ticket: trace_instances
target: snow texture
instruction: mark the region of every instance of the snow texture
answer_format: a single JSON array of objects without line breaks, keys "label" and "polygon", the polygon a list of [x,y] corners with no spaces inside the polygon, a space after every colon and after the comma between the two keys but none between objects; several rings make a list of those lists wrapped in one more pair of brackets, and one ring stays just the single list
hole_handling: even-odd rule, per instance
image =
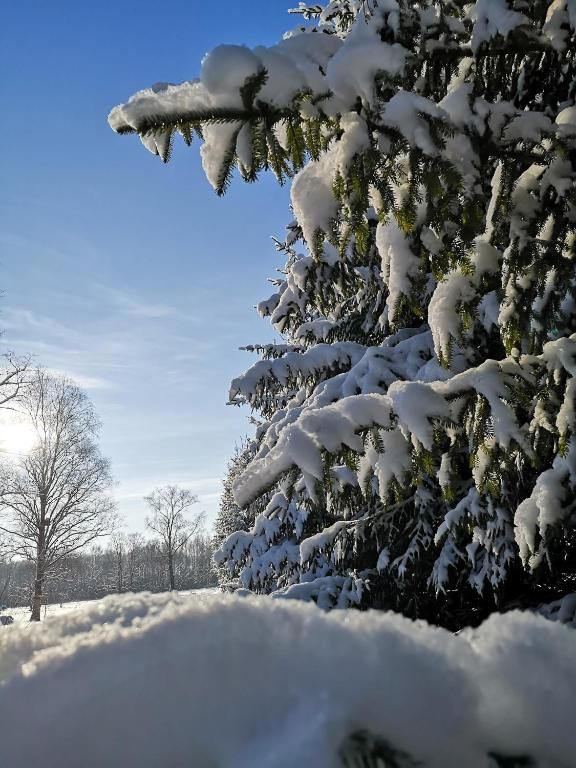
[{"label": "snow texture", "polygon": [[304,379],[319,373],[326,369],[349,368],[359,362],[365,352],[365,348],[358,344],[351,342],[343,342],[339,344],[319,344],[303,353],[289,352],[281,358],[270,360],[261,360],[250,368],[246,373],[232,381],[229,396],[230,400],[243,399],[249,401],[255,392],[265,384],[270,385],[269,379],[273,379],[282,384],[292,380]]},{"label": "snow texture", "polygon": [[523,24],[528,23],[528,19],[522,14],[510,9],[506,0],[477,0],[477,2],[470,6],[470,16],[474,22],[474,28],[471,42],[473,51],[477,52],[482,43],[487,42],[498,35],[505,38],[517,28]]},{"label": "snow texture", "polygon": [[395,76],[403,74],[409,50],[398,44],[382,44],[378,30],[382,22],[382,13],[386,8],[381,8],[367,21],[360,13],[345,42],[330,60],[327,71],[327,81],[334,94],[348,107],[352,106],[357,97],[370,106],[375,100],[374,80],[377,74]]},{"label": "snow texture", "polygon": [[330,231],[332,224],[336,217],[338,210],[338,204],[333,192],[332,183],[334,172],[334,158],[332,154],[326,153],[319,160],[309,162],[294,178],[291,189],[291,200],[295,215],[302,229],[305,239],[310,243],[314,242],[315,236],[318,231]]},{"label": "snow texture", "polygon": [[310,605],[287,601],[231,596],[189,597],[175,595],[113,595],[98,603],[33,626],[14,625],[0,630],[0,738],[3,764],[16,768],[33,765],[50,768],[193,765],[197,768],[292,768],[299,766],[338,768],[338,749],[353,732],[363,728],[432,768],[489,768],[491,751],[507,755],[529,755],[541,765],[572,765],[576,748],[573,714],[576,704],[576,632],[536,615],[513,613],[492,617],[480,627],[457,635],[391,614],[348,612],[325,613]]},{"label": "snow texture", "polygon": [[576,593],[572,593],[550,603],[542,605],[537,609],[537,613],[552,621],[557,621],[563,624],[576,629]]}]

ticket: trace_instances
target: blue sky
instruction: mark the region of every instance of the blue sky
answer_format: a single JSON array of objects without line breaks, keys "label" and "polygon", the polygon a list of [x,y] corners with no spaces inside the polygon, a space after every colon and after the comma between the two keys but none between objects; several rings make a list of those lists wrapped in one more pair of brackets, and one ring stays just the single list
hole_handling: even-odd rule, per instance
[{"label": "blue sky", "polygon": [[39,363],[70,375],[86,388],[103,422],[101,449],[112,460],[119,509],[127,518],[126,530],[141,530],[146,511],[141,498],[157,485],[175,481],[198,492],[201,507],[214,517],[225,465],[238,439],[250,430],[247,412],[225,405],[229,380],[250,365],[250,354],[236,350],[245,343],[272,341],[272,328],[255,314],[254,305],[272,292],[266,281],[281,263],[269,235],[281,236],[289,218],[287,189],[280,189],[271,176],[251,186],[237,180],[223,200],[216,197],[201,172],[197,146],[190,149],[178,144],[168,167],[147,152],[135,137],[118,137],[106,126],[109,108],[157,81],[177,82],[197,76],[202,55],[219,43],[271,44],[296,22],[285,13],[289,0],[252,0],[249,4],[226,0],[220,2],[127,0],[52,1],[3,4],[0,55],[1,95],[9,120],[4,119],[0,156],[0,320],[3,347],[34,354]]}]

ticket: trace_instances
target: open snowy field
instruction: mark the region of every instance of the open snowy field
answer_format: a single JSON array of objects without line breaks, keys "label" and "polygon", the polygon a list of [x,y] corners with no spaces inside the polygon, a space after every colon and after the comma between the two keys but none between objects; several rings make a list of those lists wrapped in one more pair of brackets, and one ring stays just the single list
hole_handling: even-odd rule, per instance
[{"label": "open snowy field", "polygon": [[[42,607],[41,616],[41,621],[54,618],[77,610],[97,606],[103,603],[106,598],[100,600],[82,601],[73,601],[60,604],[56,603],[47,605]],[[29,623],[30,615],[30,607],[19,607],[17,608],[8,608],[2,613],[14,617],[14,623]],[[194,590],[186,590],[178,592],[179,595],[194,597],[219,593],[218,587],[210,588]]]}]

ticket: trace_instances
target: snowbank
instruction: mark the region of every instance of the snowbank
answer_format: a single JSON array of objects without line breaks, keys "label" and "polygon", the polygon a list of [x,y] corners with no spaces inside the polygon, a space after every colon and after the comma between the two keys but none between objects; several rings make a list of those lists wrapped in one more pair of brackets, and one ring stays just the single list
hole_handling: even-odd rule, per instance
[{"label": "snowbank", "polygon": [[576,743],[573,714],[576,709],[576,632],[542,617],[518,613],[493,617],[478,629],[457,636],[392,614],[348,612],[323,613],[312,605],[232,596],[125,595],[113,597],[34,626],[14,626],[0,630],[0,754],[2,765],[51,767],[94,766],[214,766],[247,767],[339,766],[339,746],[354,732],[365,728],[429,767],[488,768],[490,751],[505,755],[531,755],[541,765],[575,765]]}]

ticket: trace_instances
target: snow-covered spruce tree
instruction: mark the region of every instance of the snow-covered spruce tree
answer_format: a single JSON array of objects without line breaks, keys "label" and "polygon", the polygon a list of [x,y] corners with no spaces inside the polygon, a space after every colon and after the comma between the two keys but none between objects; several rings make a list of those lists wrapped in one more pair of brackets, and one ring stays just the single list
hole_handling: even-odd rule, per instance
[{"label": "snow-covered spruce tree", "polygon": [[338,1],[295,9],[315,22],[297,29],[272,48],[221,46],[203,59],[200,80],[143,90],[112,111],[109,122],[118,133],[138,133],[146,147],[167,161],[177,132],[189,143],[198,134],[205,173],[218,193],[224,193],[236,166],[245,181],[270,168],[281,181],[290,178],[293,216],[285,243],[286,268],[273,296],[258,307],[287,343],[261,349],[263,359],[232,383],[231,401],[249,404],[260,416],[256,455],[233,485],[240,508],[271,494],[251,533],[229,536],[218,555],[251,590],[315,599],[321,606],[384,606],[451,626],[472,622],[498,605],[527,604],[573,591],[576,568],[574,521],[576,349],[576,185],[576,0],[420,0]]},{"label": "snow-covered spruce tree", "polygon": [[[254,457],[257,451],[257,446],[254,440],[244,440],[240,445],[236,447],[233,455],[228,464],[223,484],[218,514],[214,526],[214,534],[212,538],[212,551],[216,552],[220,549],[224,541],[232,534],[247,533],[253,527],[256,517],[265,510],[270,495],[262,494],[253,503],[248,505],[243,509],[237,505],[233,492],[233,484],[245,469]],[[221,586],[229,589],[240,585],[234,577],[235,568],[233,563],[226,563],[214,562],[214,571]]]}]

